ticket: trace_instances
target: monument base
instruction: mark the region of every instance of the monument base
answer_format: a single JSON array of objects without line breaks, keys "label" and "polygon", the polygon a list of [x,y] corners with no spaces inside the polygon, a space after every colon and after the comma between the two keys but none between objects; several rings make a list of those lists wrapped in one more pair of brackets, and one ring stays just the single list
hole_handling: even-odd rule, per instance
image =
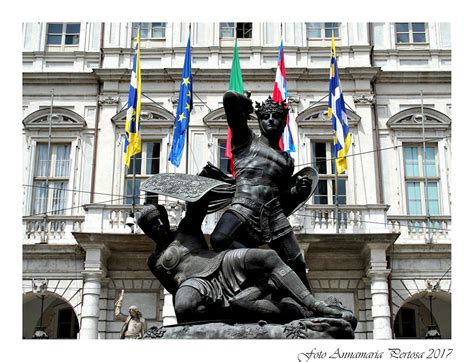
[{"label": "monument base", "polygon": [[261,321],[257,323],[239,324],[233,324],[219,321],[213,322],[205,322],[185,324],[180,324],[158,327],[153,327],[147,330],[143,338],[146,339],[354,339],[354,332],[350,323],[343,319],[335,318],[309,318],[296,320],[286,324],[269,324],[265,321]]}]

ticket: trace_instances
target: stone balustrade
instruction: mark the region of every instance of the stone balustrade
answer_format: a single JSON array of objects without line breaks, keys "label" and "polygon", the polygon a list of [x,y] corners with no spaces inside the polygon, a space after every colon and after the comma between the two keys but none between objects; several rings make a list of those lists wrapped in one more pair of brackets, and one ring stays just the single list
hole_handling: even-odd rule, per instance
[{"label": "stone balustrade", "polygon": [[[437,241],[449,241],[451,220],[450,216],[431,216],[429,222],[425,216],[387,216],[389,205],[341,205],[338,210],[339,220],[339,232],[347,234],[380,233],[392,232],[401,234],[399,240],[409,242],[418,241],[422,242]],[[43,216],[23,217],[24,243],[53,242],[75,242],[71,232],[78,231],[100,233],[132,233],[132,227],[126,224],[127,218],[132,211],[131,205],[113,205],[92,204],[84,206],[85,216],[63,216],[59,215],[49,216],[45,220]],[[315,205],[307,204],[298,210],[288,218],[296,234],[327,234],[336,233],[336,214],[335,207],[331,205]],[[185,203],[180,201],[165,202],[168,213],[171,227],[175,229],[185,214]],[[225,210],[221,210],[215,213],[207,215],[202,227],[205,234],[210,234]],[[138,226],[133,225],[133,233],[143,233]],[[143,206],[139,205],[134,208],[135,212],[140,212]]]},{"label": "stone balustrade", "polygon": [[451,222],[451,216],[430,216],[429,221],[427,216],[391,215],[387,217],[390,232],[397,232],[401,234],[398,240],[401,242],[405,241],[408,242],[418,241],[423,242],[450,242],[451,238],[450,234]]},{"label": "stone balustrade", "polygon": [[340,205],[337,213],[334,205],[313,205],[307,204],[290,216],[290,222],[297,233],[335,233],[337,228],[336,221],[339,220],[339,229],[340,233],[373,233],[388,232],[386,215],[388,209],[388,205]]},{"label": "stone balustrade", "polygon": [[75,239],[71,233],[73,232],[82,231],[85,216],[48,215],[47,216],[27,216],[23,217],[23,228],[24,242],[25,244],[36,243],[75,243]]}]

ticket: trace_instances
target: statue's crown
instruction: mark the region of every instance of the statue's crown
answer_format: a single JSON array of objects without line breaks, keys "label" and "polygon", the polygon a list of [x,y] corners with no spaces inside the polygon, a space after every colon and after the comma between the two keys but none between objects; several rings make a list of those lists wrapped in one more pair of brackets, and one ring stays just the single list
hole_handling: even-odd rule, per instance
[{"label": "statue's crown", "polygon": [[272,113],[275,114],[281,113],[282,114],[286,114],[288,111],[287,107],[287,103],[283,100],[282,103],[278,103],[273,101],[269,96],[263,103],[256,102],[256,108],[255,112],[258,118],[260,115]]}]

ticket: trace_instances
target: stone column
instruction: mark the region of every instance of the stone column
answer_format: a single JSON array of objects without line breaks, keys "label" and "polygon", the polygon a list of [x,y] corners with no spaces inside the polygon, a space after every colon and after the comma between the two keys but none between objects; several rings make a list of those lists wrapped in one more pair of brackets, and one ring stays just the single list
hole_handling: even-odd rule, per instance
[{"label": "stone column", "polygon": [[165,289],[163,289],[164,293],[163,311],[162,314],[163,326],[165,326],[172,325],[177,323],[176,315],[174,309],[173,302],[173,298],[172,294]]},{"label": "stone column", "polygon": [[101,288],[101,282],[102,274],[99,272],[84,272],[83,275],[84,280],[83,293],[83,302],[81,318],[80,339],[98,339],[98,325],[100,308],[99,310],[99,300]]},{"label": "stone column", "polygon": [[387,267],[385,251],[388,245],[386,244],[368,244],[369,252],[369,268],[367,272],[370,282],[372,305],[373,331],[373,339],[392,339],[391,320],[388,292],[388,282],[387,278],[391,271]]},{"label": "stone column", "polygon": [[86,252],[83,275],[84,280],[82,309],[80,325],[79,339],[98,339],[98,326],[100,310],[99,303],[102,279],[106,274],[105,261],[109,254],[108,249],[102,244],[90,244],[86,245],[82,245]]}]

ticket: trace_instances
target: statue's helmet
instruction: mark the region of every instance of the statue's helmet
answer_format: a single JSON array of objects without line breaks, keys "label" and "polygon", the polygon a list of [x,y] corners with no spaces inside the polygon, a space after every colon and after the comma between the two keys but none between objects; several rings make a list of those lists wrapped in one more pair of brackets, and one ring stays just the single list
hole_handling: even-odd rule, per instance
[{"label": "statue's helmet", "polygon": [[258,118],[261,119],[263,115],[270,114],[270,113],[276,115],[281,115],[281,118],[286,119],[286,115],[288,114],[288,108],[287,104],[284,99],[281,103],[275,102],[269,96],[263,103],[256,102],[256,108],[255,112]]},{"label": "statue's helmet", "polygon": [[145,205],[137,220],[137,222],[141,229],[146,233],[148,231],[162,233],[170,231],[170,225],[167,212],[164,206],[159,204],[155,205],[149,204]]}]

